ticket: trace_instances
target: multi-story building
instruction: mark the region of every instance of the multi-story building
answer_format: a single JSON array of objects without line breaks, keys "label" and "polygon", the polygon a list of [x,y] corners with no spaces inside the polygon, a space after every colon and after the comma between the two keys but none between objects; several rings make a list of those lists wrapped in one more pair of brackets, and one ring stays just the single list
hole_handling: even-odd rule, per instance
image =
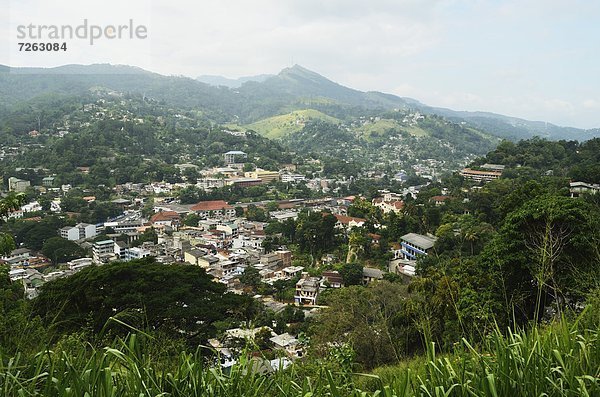
[{"label": "multi-story building", "polygon": [[92,248],[93,254],[93,259],[95,263],[107,263],[117,258],[114,252],[114,246],[115,244],[113,240],[104,240],[100,241],[94,243]]},{"label": "multi-story building", "polygon": [[110,227],[114,229],[115,233],[120,234],[125,234],[132,233],[136,232],[139,228],[143,226],[143,222],[140,220],[134,220],[136,221],[120,222],[108,222],[104,223],[104,227]]},{"label": "multi-story building", "polygon": [[29,262],[31,251],[25,248],[20,248],[13,250],[9,253],[1,257],[0,258],[0,263],[9,265],[13,267],[17,266],[21,266],[26,264]]},{"label": "multi-story building", "polygon": [[88,257],[84,258],[75,259],[71,261],[67,262],[67,264],[70,270],[72,270],[77,271],[82,269],[93,265],[93,258],[86,258]]},{"label": "multi-story building", "polygon": [[432,236],[422,235],[414,233],[409,233],[401,237],[401,244],[400,253],[402,258],[410,260],[416,260],[418,256],[423,255],[427,255],[434,245],[437,239]]},{"label": "multi-story building", "polygon": [[151,256],[152,254],[149,250],[139,247],[132,247],[134,248],[129,248],[125,250],[125,260],[128,261],[132,260],[139,259]]},{"label": "multi-story building", "polygon": [[191,210],[195,212],[202,217],[235,217],[235,209],[224,201],[220,200],[216,200],[214,201],[203,201],[198,203],[191,207]]},{"label": "multi-story building", "polygon": [[239,234],[239,228],[237,224],[233,223],[224,223],[226,224],[222,224],[216,225],[216,230],[222,231],[225,232],[227,237],[230,238],[236,238]]},{"label": "multi-story building", "polygon": [[302,175],[298,174],[282,174],[281,177],[281,181],[285,183],[293,183],[303,181],[307,180],[306,179],[306,177]]},{"label": "multi-story building", "polygon": [[15,177],[11,177],[8,179],[8,183],[9,191],[14,192],[25,192],[30,185],[30,181],[24,180]]},{"label": "multi-story building", "polygon": [[263,268],[267,268],[273,270],[282,267],[282,262],[279,255],[277,253],[273,252],[271,253],[265,254],[260,257],[260,264],[261,264]]},{"label": "multi-story building", "polygon": [[254,171],[245,173],[245,177],[250,178],[256,179],[260,179],[265,184],[269,183],[273,181],[277,181],[281,178],[279,172],[275,171],[270,171],[261,169],[257,169]]},{"label": "multi-story building", "polygon": [[240,235],[232,240],[232,249],[237,249],[250,248],[261,251],[263,250],[262,245],[265,239],[266,235]]},{"label": "multi-story building", "polygon": [[49,188],[54,186],[55,177],[53,177],[49,176],[42,179],[42,186]]},{"label": "multi-story building", "polygon": [[292,255],[291,251],[285,250],[277,250],[279,251],[275,251],[281,261],[282,265],[282,266],[287,267],[291,266],[292,260]]},{"label": "multi-story building", "polygon": [[388,213],[392,212],[397,213],[401,213],[404,207],[404,201],[397,199],[389,200],[385,200],[384,196],[379,198],[376,198],[372,200],[373,205],[381,209],[383,213]]},{"label": "multi-story building", "polygon": [[460,175],[467,179],[469,179],[478,182],[482,181],[487,182],[500,178],[502,174],[502,171],[497,171],[493,170],[485,171],[474,170],[469,168],[464,168],[460,173]]},{"label": "multi-story building", "polygon": [[256,178],[249,178],[243,177],[245,178],[231,178],[227,179],[226,184],[241,188],[255,186],[263,184],[263,180]]},{"label": "multi-story building", "polygon": [[305,304],[316,305],[317,300],[319,292],[320,284],[319,278],[315,277],[310,277],[306,272],[302,274],[302,278],[296,283],[296,287],[294,299],[297,304]]},{"label": "multi-story building", "polygon": [[224,153],[224,160],[227,165],[231,164],[235,164],[240,162],[240,160],[246,160],[247,156],[248,155],[244,152],[240,151],[231,151]]},{"label": "multi-story building", "polygon": [[191,248],[193,249],[188,249],[184,250],[184,261],[187,263],[194,265],[198,265],[200,264],[200,260],[207,255],[207,251],[195,248]]},{"label": "multi-story building", "polygon": [[208,190],[220,188],[224,187],[226,184],[226,179],[222,178],[210,178],[206,177],[208,178],[202,178],[197,180],[196,186],[203,190]]},{"label": "multi-story building", "polygon": [[96,226],[94,225],[83,223],[76,224],[78,225],[64,227],[59,230],[59,233],[62,238],[73,241],[96,237],[97,233]]}]

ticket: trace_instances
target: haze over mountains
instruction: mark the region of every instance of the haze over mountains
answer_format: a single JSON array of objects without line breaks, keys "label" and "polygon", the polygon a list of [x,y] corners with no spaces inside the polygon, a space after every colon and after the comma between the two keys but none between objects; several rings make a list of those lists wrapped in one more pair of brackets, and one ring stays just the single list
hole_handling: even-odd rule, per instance
[{"label": "haze over mountains", "polygon": [[262,82],[271,77],[274,76],[270,74],[260,74],[262,75],[240,77],[236,79],[232,79],[221,76],[215,75],[202,75],[197,78],[197,80],[206,84],[217,86],[224,86],[230,88],[239,88],[243,84],[250,81]]},{"label": "haze over mountains", "polygon": [[378,92],[364,92],[343,86],[299,65],[283,69],[278,75],[263,75],[232,79],[215,76],[201,76],[196,80],[181,76],[165,76],[134,67],[119,65],[95,64],[91,65],[67,65],[49,69],[0,67],[0,106],[6,110],[16,103],[49,93],[72,95],[84,93],[95,87],[104,87],[115,91],[138,93],[182,107],[199,109],[216,122],[222,123],[235,121],[241,124],[250,124],[264,119],[298,110],[312,109],[341,120],[348,120],[357,117],[395,109],[440,115],[452,121],[480,129],[498,137],[513,139],[529,138],[536,135],[550,139],[573,139],[584,140],[600,135],[600,129],[582,129],[557,126],[549,123],[527,120],[486,112],[466,112],[428,106],[414,99]]}]

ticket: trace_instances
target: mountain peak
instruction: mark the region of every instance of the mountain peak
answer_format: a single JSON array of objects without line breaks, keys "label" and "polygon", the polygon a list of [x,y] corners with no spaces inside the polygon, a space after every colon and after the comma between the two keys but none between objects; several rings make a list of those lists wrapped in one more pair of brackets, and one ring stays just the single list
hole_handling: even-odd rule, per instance
[{"label": "mountain peak", "polygon": [[292,67],[284,68],[278,75],[282,77],[288,76],[292,76],[309,77],[312,79],[319,79],[328,80],[323,76],[315,72],[301,66],[302,65],[294,64]]},{"label": "mountain peak", "polygon": [[307,72],[314,73],[316,72],[311,71],[308,69],[298,64],[295,64],[291,67],[287,69],[290,69],[296,71]]}]

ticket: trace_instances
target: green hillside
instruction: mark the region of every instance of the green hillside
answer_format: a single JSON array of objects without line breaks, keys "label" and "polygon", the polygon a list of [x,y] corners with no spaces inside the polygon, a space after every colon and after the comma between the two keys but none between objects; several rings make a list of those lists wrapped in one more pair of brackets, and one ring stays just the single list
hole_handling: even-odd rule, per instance
[{"label": "green hillside", "polygon": [[589,139],[600,134],[600,129],[587,130],[565,127],[558,127],[548,123],[530,121],[486,112],[463,112],[428,106],[413,99],[379,92],[364,92],[343,86],[298,65],[284,69],[278,74],[270,77],[262,76],[260,81],[247,81],[235,88],[219,87],[181,76],[165,76],[133,67],[103,64],[99,65],[68,65],[50,69],[28,68],[11,68],[0,65],[0,115],[21,102],[46,94],[83,95],[93,87],[100,87],[124,93],[139,95],[168,103],[180,108],[200,110],[217,123],[237,122],[247,124],[299,109],[314,109],[339,119],[348,120],[367,114],[371,116],[386,111],[399,110],[406,111],[417,110],[428,115],[440,115],[453,122],[466,124],[499,137],[515,140],[535,136],[542,136],[551,139]]},{"label": "green hillside", "polygon": [[409,126],[404,125],[398,121],[393,119],[379,119],[372,122],[366,123],[356,129],[356,132],[363,135],[366,139],[370,139],[374,135],[380,135],[390,131],[406,131],[411,135],[417,137],[430,135],[429,133],[418,126],[417,125]]},{"label": "green hillside", "polygon": [[327,115],[317,110],[311,109],[293,111],[287,114],[280,115],[267,118],[248,125],[245,128],[253,130],[270,139],[278,139],[303,129],[307,122],[317,120],[324,121],[335,124],[340,123],[339,119]]}]

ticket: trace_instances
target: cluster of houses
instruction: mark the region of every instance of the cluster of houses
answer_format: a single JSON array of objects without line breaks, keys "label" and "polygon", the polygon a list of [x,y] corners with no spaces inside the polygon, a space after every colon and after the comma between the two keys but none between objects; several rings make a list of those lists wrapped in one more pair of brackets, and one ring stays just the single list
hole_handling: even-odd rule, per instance
[{"label": "cluster of houses", "polygon": [[[264,229],[266,223],[246,220],[243,216],[236,216],[236,209],[223,200],[202,201],[192,205],[183,205],[163,196],[154,200],[154,214],[144,220],[139,209],[143,201],[120,198],[112,201],[124,210],[122,215],[97,225],[82,223],[61,228],[56,234],[67,240],[73,241],[89,252],[89,258],[79,258],[83,264],[104,264],[114,261],[125,261],[150,257],[161,263],[185,263],[202,267],[218,281],[226,285],[232,290],[240,290],[239,277],[249,265],[256,268],[265,283],[299,278],[296,288],[295,301],[300,304],[315,305],[320,290],[326,286],[339,287],[343,284],[339,275],[332,271],[318,279],[307,276],[302,266],[292,266],[291,252],[284,249],[266,253],[263,246],[266,236]],[[307,199],[285,200],[278,203],[279,209],[271,214],[274,220],[296,219],[301,209],[332,214],[336,219],[336,227],[347,234],[352,228],[365,226],[366,219],[348,216],[346,210],[355,198],[351,196],[342,198]],[[401,194],[382,192],[382,197],[372,202],[384,212],[401,212],[404,205]],[[34,269],[31,261],[18,261],[18,250],[2,261],[11,264],[14,279],[25,279],[23,271]],[[383,274],[380,270],[365,268],[364,283],[383,278]],[[52,274],[54,278],[68,275],[84,267],[69,264],[68,270]],[[190,214],[196,214],[200,220],[194,225],[183,225],[183,219]],[[151,228],[158,237],[153,241],[137,241]],[[396,272],[408,275],[415,274],[409,263],[403,270],[394,268]],[[243,153],[229,153],[231,162]],[[405,256],[403,260],[410,261],[416,258]],[[49,264],[40,260],[36,263]],[[373,235],[374,242],[379,236]],[[94,201],[94,196],[86,198]],[[36,274],[26,276],[36,278]]]}]

